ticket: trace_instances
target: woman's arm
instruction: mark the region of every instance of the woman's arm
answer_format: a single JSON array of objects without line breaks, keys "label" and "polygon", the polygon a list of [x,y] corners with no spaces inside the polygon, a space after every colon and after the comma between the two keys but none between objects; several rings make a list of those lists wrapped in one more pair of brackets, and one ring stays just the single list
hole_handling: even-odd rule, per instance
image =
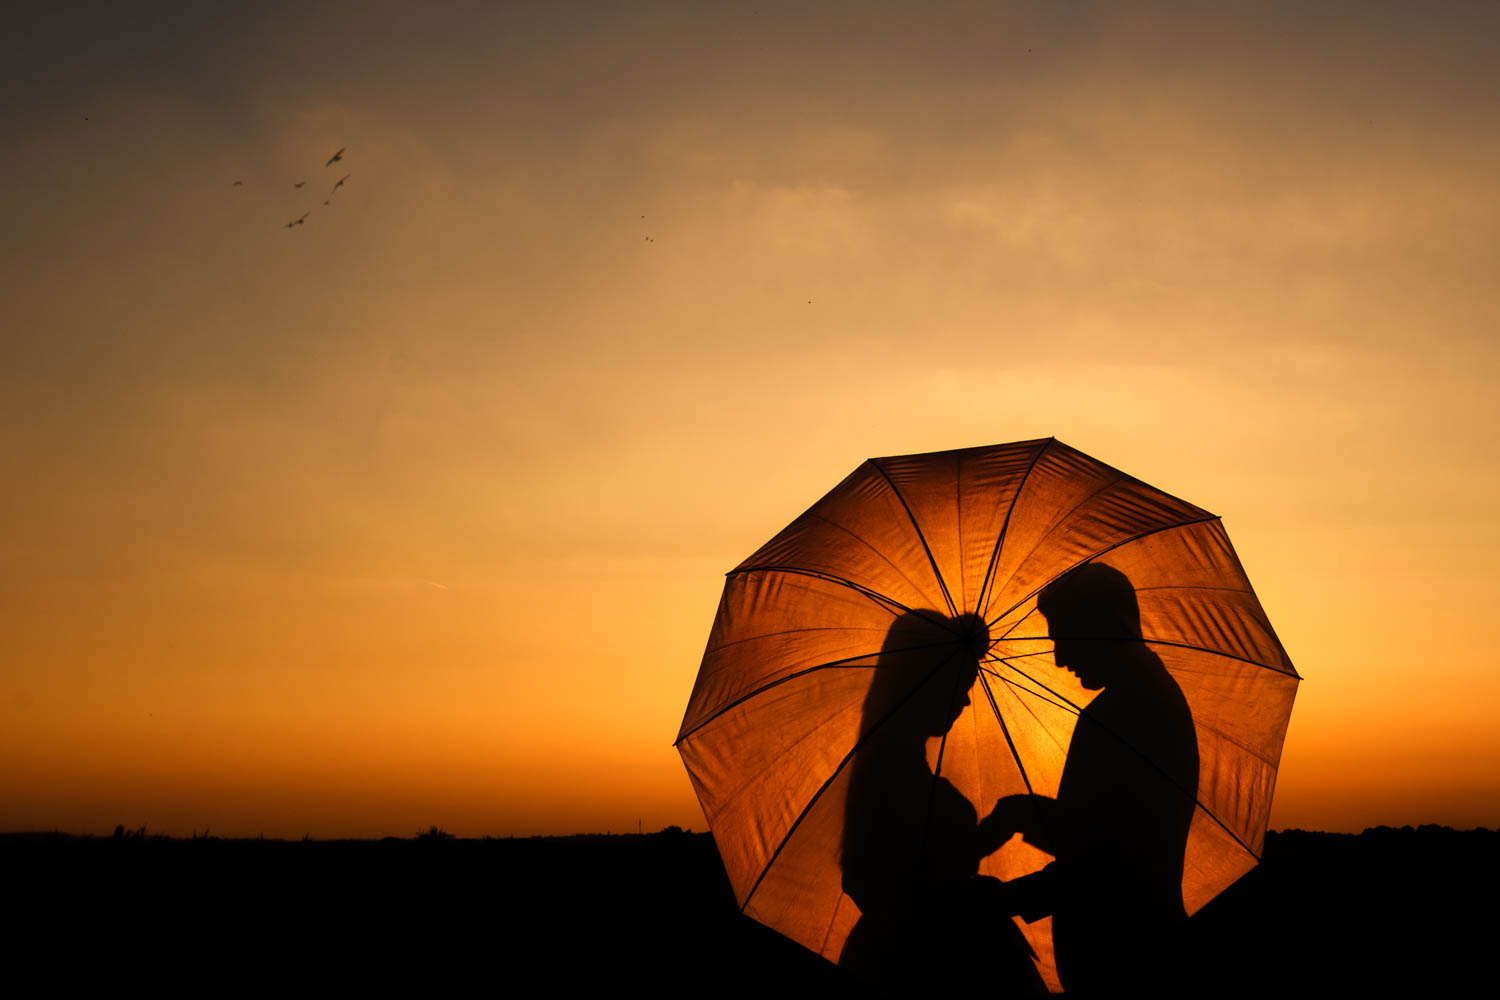
[{"label": "woman's arm", "polygon": [[1056,862],[1052,862],[1039,871],[1005,882],[1007,911],[1031,923],[1053,912],[1057,896],[1056,879]]}]

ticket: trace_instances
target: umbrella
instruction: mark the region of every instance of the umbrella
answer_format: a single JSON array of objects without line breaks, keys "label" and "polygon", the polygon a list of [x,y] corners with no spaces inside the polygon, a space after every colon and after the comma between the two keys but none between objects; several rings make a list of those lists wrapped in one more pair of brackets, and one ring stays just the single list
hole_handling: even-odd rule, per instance
[{"label": "umbrella", "polygon": [[869,460],[730,573],[676,742],[743,912],[890,993],[931,996],[968,981],[1018,990],[1087,988],[1170,972],[1172,944],[1188,917],[1258,863],[1298,676],[1261,608],[1219,518],[1052,439]]}]

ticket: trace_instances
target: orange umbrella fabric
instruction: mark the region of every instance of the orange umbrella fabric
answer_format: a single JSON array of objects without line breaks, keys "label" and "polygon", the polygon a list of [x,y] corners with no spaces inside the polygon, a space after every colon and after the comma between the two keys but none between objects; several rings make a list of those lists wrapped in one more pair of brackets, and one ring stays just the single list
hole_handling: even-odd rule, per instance
[{"label": "orange umbrella fabric", "polygon": [[[1261,852],[1280,755],[1298,679],[1216,517],[1052,439],[970,449],[869,460],[729,574],[677,743],[743,912],[893,993],[921,994],[980,978],[991,987],[1071,989],[1107,984],[1144,950],[1255,865]],[[975,961],[1007,966],[986,972]]]}]

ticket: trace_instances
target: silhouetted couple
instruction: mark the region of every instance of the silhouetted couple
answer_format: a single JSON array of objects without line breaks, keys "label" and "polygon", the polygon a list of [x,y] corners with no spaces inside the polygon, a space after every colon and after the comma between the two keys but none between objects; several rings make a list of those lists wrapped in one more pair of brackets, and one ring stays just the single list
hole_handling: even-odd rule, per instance
[{"label": "silhouetted couple", "polygon": [[[860,746],[852,763],[842,846],[843,888],[861,910],[839,963],[894,996],[937,996],[972,988],[993,996],[1046,990],[1013,914],[1029,922],[1050,914],[1057,971],[1065,991],[1086,992],[1169,973],[1170,951],[1186,920],[1181,893],[1184,853],[1196,799],[1198,760],[1191,712],[1177,684],[1142,639],[1135,591],[1124,574],[1093,563],[1073,571],[1043,590],[1037,603],[1053,638],[1055,665],[1075,674],[1083,688],[1100,691],[1077,719],[1055,800],[1041,795],[1007,795],[982,822],[970,801],[928,764],[927,740],[947,733],[967,705],[990,634],[981,617],[910,613],[898,617],[886,637],[863,708]],[[1039,872],[1005,882],[978,874],[980,862],[1016,834],[1056,859]]]}]

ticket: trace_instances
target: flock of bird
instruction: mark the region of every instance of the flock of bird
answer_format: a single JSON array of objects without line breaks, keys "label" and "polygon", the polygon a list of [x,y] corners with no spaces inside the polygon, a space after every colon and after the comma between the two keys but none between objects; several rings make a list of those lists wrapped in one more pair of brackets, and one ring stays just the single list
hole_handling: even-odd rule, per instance
[{"label": "flock of bird", "polygon": [[[334,183],[328,193],[328,197],[321,202],[325,206],[329,206],[332,199],[338,191],[352,175],[346,173]],[[284,228],[292,229],[305,223],[312,210],[308,210],[298,217],[284,224]],[[325,169],[336,163],[342,162],[346,147],[342,147],[325,162]],[[307,180],[299,180],[292,185],[294,189],[300,190],[307,184]],[[648,234],[643,237],[645,242],[654,243],[656,239]],[[233,182],[233,186],[244,186],[244,181],[238,179]],[[643,213],[639,218],[644,222],[647,218]],[[811,305],[813,300],[808,300],[807,304]]]},{"label": "flock of bird", "polygon": [[[325,206],[329,206],[332,199],[338,191],[352,175],[346,173],[334,183],[328,193],[328,197],[321,202]],[[342,161],[347,147],[342,147],[325,162],[325,169]],[[291,229],[304,224],[312,210],[303,213],[300,217],[285,223],[285,228]],[[292,185],[294,189],[301,189],[307,184],[307,180],[299,180]],[[236,179],[231,186],[243,186],[245,181]]]}]

